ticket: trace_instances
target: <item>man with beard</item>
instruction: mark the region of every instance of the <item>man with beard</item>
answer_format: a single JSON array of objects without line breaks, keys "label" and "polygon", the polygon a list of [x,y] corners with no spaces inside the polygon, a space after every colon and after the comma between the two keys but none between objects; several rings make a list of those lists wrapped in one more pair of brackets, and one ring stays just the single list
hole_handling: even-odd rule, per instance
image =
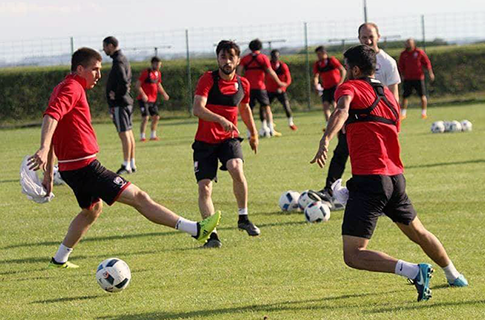
[{"label": "man with beard", "polygon": [[[239,134],[237,126],[238,113],[239,113],[250,134],[249,143],[252,149],[256,154],[258,145],[258,136],[249,104],[250,96],[250,86],[248,80],[235,74],[240,61],[240,49],[237,44],[231,41],[222,40],[216,48],[218,70],[207,72],[199,79],[195,94],[193,112],[199,119],[198,129],[192,147],[194,151],[193,155],[195,176],[198,184],[198,203],[202,217],[210,217],[215,211],[211,196],[212,192],[213,180],[217,182],[217,172],[219,160],[221,164],[220,170],[229,171],[233,182],[233,190],[237,203],[239,216],[238,228],[245,231],[251,236],[258,236],[261,230],[248,219],[248,189],[246,180],[243,170],[243,157]],[[204,247],[209,248],[218,248],[223,246],[215,230]]]}]

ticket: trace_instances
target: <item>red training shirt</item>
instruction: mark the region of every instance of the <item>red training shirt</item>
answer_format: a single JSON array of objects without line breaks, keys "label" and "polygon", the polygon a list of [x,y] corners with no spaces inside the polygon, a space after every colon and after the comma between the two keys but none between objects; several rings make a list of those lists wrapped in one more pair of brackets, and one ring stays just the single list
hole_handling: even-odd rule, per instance
[{"label": "red training shirt", "polygon": [[266,83],[267,91],[270,92],[277,92],[278,88],[279,88],[283,91],[281,92],[286,92],[287,88],[291,83],[292,81],[291,74],[289,68],[287,64],[281,61],[275,62],[271,61],[271,65],[272,69],[276,72],[280,81],[287,83],[288,86],[280,88],[276,83],[271,77],[267,77],[266,79]]},{"label": "red training shirt", "polygon": [[[51,95],[47,108],[44,113],[44,116],[48,115],[59,122],[54,133],[52,141],[55,153],[59,161],[59,171],[75,170],[86,166],[97,158],[95,156],[99,150],[96,135],[91,123],[91,117],[90,110],[85,91],[86,83],[85,79],[73,74],[69,74],[62,82],[55,87]],[[64,164],[63,161],[69,161]]]},{"label": "red training shirt", "polygon": [[[313,74],[319,74],[320,79],[323,89],[329,89],[337,86],[341,79],[340,67],[343,67],[339,60],[334,57],[329,57],[323,60],[318,60],[314,63],[313,70]],[[320,71],[321,68],[327,67],[327,65],[332,69],[328,71]]]},{"label": "red training shirt", "polygon": [[267,56],[258,52],[253,53],[249,54],[242,58],[240,64],[245,69],[244,76],[249,82],[251,89],[266,90],[265,80],[266,70],[272,67],[271,66],[270,61]]},{"label": "red training shirt", "polygon": [[416,48],[415,50],[411,51],[404,50],[400,55],[398,66],[399,70],[403,76],[404,80],[423,80],[425,76],[424,75],[423,67],[428,70],[432,69],[430,60],[424,51],[420,49]]},{"label": "red training shirt", "polygon": [[[161,82],[161,72],[158,70],[151,70],[145,69],[141,74],[138,80],[140,81],[142,90],[144,91],[148,98],[148,102],[152,103],[156,102],[158,93],[158,86]],[[142,100],[141,94],[137,95],[137,100]],[[149,76],[151,81],[147,82]]]},{"label": "red training shirt", "polygon": [[[239,137],[236,132],[226,132],[219,123],[207,121],[199,118],[199,122],[195,140],[213,144],[220,143],[226,139]],[[222,116],[237,126],[238,114],[238,106],[232,106],[214,105],[209,103],[205,106],[210,111]],[[212,71],[208,71],[202,75],[197,84],[195,95],[207,97],[213,85],[213,80]],[[238,90],[237,75],[232,80],[228,81],[219,78],[218,85],[222,94],[227,95],[235,94]],[[248,80],[243,77],[240,77],[243,88],[244,96],[241,102],[246,104],[249,103],[250,95],[249,96],[250,86]]]},{"label": "red training shirt", "polygon": [[[400,146],[398,138],[398,133],[400,129],[399,117],[397,125],[387,124],[380,122],[359,122],[346,125],[346,132],[353,175],[386,175],[391,176],[403,173],[403,165],[400,158]],[[350,109],[365,109],[371,106],[377,97],[371,85],[364,80],[348,80],[338,87],[335,94],[335,100],[337,101],[343,96],[351,96],[352,100],[350,105]],[[384,101],[381,101],[371,114],[389,119],[396,120],[395,116],[387,106]],[[400,108],[394,96],[388,88],[384,87],[386,97],[390,103],[394,106],[396,111],[400,114]]]}]

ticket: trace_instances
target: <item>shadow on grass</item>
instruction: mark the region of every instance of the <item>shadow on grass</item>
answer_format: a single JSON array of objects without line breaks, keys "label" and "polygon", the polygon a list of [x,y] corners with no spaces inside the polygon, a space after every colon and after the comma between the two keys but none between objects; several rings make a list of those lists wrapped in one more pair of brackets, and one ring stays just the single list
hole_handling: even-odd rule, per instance
[{"label": "shadow on grass", "polygon": [[405,306],[390,307],[386,308],[381,308],[373,310],[366,311],[366,313],[385,313],[409,310],[418,310],[438,308],[447,307],[457,306],[472,305],[483,305],[485,302],[485,300],[472,300],[468,301],[450,302],[426,303],[427,302],[422,303]]},{"label": "shadow on grass", "polygon": [[19,179],[11,179],[9,180],[0,180],[0,184],[4,183],[8,183],[19,182]]},{"label": "shadow on grass", "polygon": [[430,164],[416,165],[407,166],[404,168],[409,169],[426,168],[437,167],[453,165],[465,165],[470,164],[485,163],[485,159],[478,159],[474,160],[460,161],[453,162],[433,163]]},{"label": "shadow on grass", "polygon": [[[111,320],[145,320],[168,319],[181,319],[204,318],[216,319],[222,315],[233,314],[238,314],[246,312],[253,314],[256,312],[261,312],[261,319],[264,315],[268,315],[271,319],[270,312],[293,311],[304,311],[320,309],[325,310],[360,308],[362,307],[360,303],[353,305],[346,303],[342,305],[336,305],[328,301],[342,300],[367,296],[378,296],[408,290],[394,290],[392,291],[355,294],[324,297],[318,299],[312,299],[293,301],[282,301],[277,303],[241,306],[229,308],[219,308],[208,310],[204,310],[184,312],[156,312],[116,316],[107,316],[99,317],[96,319]],[[382,305],[388,304],[383,302]]]},{"label": "shadow on grass", "polygon": [[[108,236],[92,237],[88,237],[82,240],[82,242],[93,242],[109,240],[129,239],[138,238],[153,237],[168,236],[181,233],[178,231],[169,231],[167,232],[157,232],[134,234],[129,234]],[[54,245],[60,245],[61,239],[57,241],[49,241],[33,243],[28,243],[12,245],[3,247],[2,249],[11,249],[25,247],[49,246]]]},{"label": "shadow on grass", "polygon": [[71,297],[61,298],[44,300],[40,300],[31,302],[31,304],[43,304],[52,303],[65,302],[80,301],[97,299],[103,297],[100,295],[93,296],[95,295],[91,296],[87,296]]}]

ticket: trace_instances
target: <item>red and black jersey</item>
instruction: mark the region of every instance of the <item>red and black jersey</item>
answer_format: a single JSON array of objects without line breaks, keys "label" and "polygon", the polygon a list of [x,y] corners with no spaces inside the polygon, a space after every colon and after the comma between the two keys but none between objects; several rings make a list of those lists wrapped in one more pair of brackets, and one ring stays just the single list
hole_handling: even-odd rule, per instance
[{"label": "red and black jersey", "polygon": [[84,167],[96,159],[95,156],[99,149],[95,132],[92,126],[90,110],[85,91],[86,81],[82,78],[76,75],[70,74],[59,84],[54,89],[44,114],[49,116],[58,121],[56,129],[54,133],[52,141],[55,153],[58,159],[60,171],[75,170]]},{"label": "red and black jersey", "polygon": [[423,68],[430,70],[432,69],[430,60],[424,51],[420,49],[416,48],[415,50],[411,51],[404,50],[400,55],[398,66],[404,80],[424,80],[424,73]]},{"label": "red and black jersey", "polygon": [[342,65],[339,60],[334,57],[328,57],[327,59],[317,60],[314,64],[313,68],[313,72],[315,75],[318,74],[320,78],[321,84],[324,89],[329,89],[335,87],[340,82],[341,78],[340,67],[341,69]]},{"label": "red and black jersey", "polygon": [[[275,62],[271,61],[271,66],[272,68],[275,72],[280,80],[281,81],[287,83],[287,87],[281,87],[280,89],[284,92],[286,92],[287,88],[291,83],[292,81],[291,74],[289,68],[287,64],[281,61],[279,61]],[[270,92],[277,92],[277,91],[279,87],[276,83],[271,77],[267,77],[266,79],[266,83],[267,91]]]},{"label": "red and black jersey", "polygon": [[[156,102],[158,93],[158,86],[161,82],[161,72],[158,70],[153,70],[150,68],[143,71],[140,76],[138,80],[140,81],[142,90],[144,91],[148,98],[148,102],[152,103]],[[140,93],[136,100],[141,100],[142,98]]]},{"label": "red and black jersey", "polygon": [[267,56],[258,52],[254,52],[247,55],[241,59],[240,65],[244,67],[245,70],[244,75],[250,83],[251,89],[266,90],[265,80],[265,76],[266,72],[271,66],[270,61]]},{"label": "red and black jersey", "polygon": [[344,96],[350,96],[352,100],[350,104],[349,116],[346,126],[347,139],[353,175],[395,175],[403,173],[403,165],[400,158],[400,146],[398,138],[398,133],[400,129],[400,107],[394,96],[387,87],[381,85],[379,81],[374,79],[347,80],[337,88],[335,95],[336,101]]},{"label": "red and black jersey", "polygon": [[[250,94],[249,96],[250,86],[248,80],[237,75],[231,80],[227,81],[221,78],[218,71],[208,71],[199,79],[195,94],[207,98],[206,108],[212,112],[222,116],[237,126],[238,106],[242,103],[249,103]],[[232,137],[238,137],[237,133],[224,131],[223,127],[218,123],[203,120],[199,118],[199,123],[196,135],[194,140],[214,144],[216,144]]]}]

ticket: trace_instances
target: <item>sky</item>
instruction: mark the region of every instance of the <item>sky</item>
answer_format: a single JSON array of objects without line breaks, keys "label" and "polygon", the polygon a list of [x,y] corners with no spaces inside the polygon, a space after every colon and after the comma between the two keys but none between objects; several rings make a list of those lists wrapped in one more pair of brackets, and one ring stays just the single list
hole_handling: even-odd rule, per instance
[{"label": "sky", "polygon": [[[60,38],[64,37],[143,32],[202,27],[218,27],[276,23],[348,19],[363,19],[363,0],[316,1],[304,0],[291,1],[287,0],[251,0],[237,1],[205,0],[201,1],[191,0],[144,0],[132,1],[120,0],[86,1],[58,0],[51,1],[41,0],[0,0],[0,42],[46,38]],[[485,0],[444,1],[440,0],[403,0],[399,1],[367,0],[368,19],[398,16],[461,12],[485,12]]]}]

